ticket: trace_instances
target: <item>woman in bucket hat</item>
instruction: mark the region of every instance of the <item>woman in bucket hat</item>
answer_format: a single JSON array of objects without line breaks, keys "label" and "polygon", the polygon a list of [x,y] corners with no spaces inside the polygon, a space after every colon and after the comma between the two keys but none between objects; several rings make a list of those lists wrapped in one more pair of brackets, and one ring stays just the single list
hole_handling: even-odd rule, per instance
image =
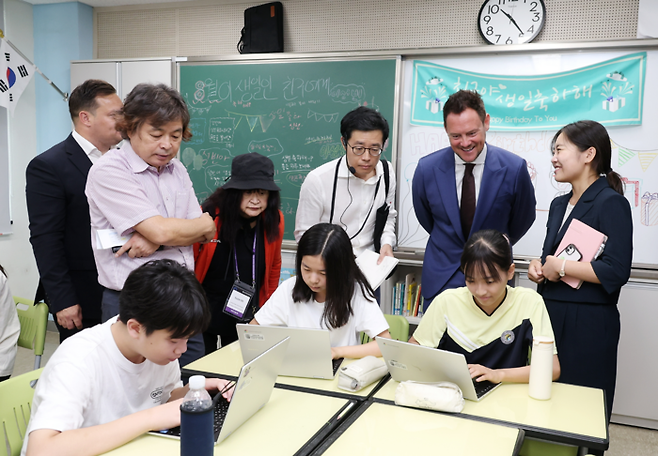
[{"label": "woman in bucket hat", "polygon": [[216,350],[218,335],[223,347],[237,339],[236,323],[251,321],[256,310],[267,301],[278,285],[281,265],[281,245],[284,232],[284,218],[280,208],[280,189],[274,182],[274,165],[270,159],[257,153],[247,153],[233,158],[230,179],[205,200],[202,206],[203,211],[213,215],[217,228],[215,238],[208,243],[195,245],[195,273],[206,292],[212,313],[211,323],[204,334],[206,355]]}]

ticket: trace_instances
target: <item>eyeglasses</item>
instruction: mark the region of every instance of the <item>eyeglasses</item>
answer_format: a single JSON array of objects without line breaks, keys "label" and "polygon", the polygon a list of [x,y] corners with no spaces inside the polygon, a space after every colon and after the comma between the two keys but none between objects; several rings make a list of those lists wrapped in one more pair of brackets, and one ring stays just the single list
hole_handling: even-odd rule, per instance
[{"label": "eyeglasses", "polygon": [[377,157],[381,155],[383,149],[379,147],[374,147],[368,148],[360,146],[351,146],[346,140],[345,142],[346,144],[351,147],[354,154],[358,156],[364,155],[363,154],[367,151],[369,152],[371,156]]}]

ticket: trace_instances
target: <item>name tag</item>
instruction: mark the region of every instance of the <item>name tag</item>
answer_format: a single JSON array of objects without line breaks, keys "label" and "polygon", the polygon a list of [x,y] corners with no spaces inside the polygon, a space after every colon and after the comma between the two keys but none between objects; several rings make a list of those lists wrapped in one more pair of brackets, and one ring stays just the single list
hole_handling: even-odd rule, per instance
[{"label": "name tag", "polygon": [[250,302],[255,294],[255,289],[246,283],[236,280],[233,285],[225,304],[223,311],[228,314],[233,316],[238,319],[242,319],[244,316]]}]

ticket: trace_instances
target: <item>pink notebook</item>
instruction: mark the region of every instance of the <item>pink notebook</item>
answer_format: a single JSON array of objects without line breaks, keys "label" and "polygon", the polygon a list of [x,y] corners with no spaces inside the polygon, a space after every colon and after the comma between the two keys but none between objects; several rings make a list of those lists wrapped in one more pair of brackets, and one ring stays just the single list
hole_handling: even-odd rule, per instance
[{"label": "pink notebook", "polygon": [[[576,261],[590,262],[597,258],[603,251],[607,240],[607,236],[576,219],[573,218],[565,234],[556,251],[555,256],[560,259],[564,259]],[[582,284],[581,280],[569,276],[565,276],[560,279],[573,288],[579,289]]]}]

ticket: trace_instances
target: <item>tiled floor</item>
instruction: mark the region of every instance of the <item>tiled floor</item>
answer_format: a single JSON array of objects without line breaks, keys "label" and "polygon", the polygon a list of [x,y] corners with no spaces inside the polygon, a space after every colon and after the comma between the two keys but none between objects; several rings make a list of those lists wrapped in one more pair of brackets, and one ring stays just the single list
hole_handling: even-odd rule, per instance
[{"label": "tiled floor", "polygon": [[[612,424],[609,429],[610,437],[610,448],[605,454],[608,456],[654,456],[658,455],[658,431],[651,430],[627,426]],[[14,375],[18,375],[32,370],[34,366],[34,356],[32,351],[25,349],[19,347],[16,361],[14,369]],[[48,331],[46,339],[46,343],[45,352],[42,358],[42,366],[44,366],[56,348],[59,342],[59,337],[56,332]]]}]

